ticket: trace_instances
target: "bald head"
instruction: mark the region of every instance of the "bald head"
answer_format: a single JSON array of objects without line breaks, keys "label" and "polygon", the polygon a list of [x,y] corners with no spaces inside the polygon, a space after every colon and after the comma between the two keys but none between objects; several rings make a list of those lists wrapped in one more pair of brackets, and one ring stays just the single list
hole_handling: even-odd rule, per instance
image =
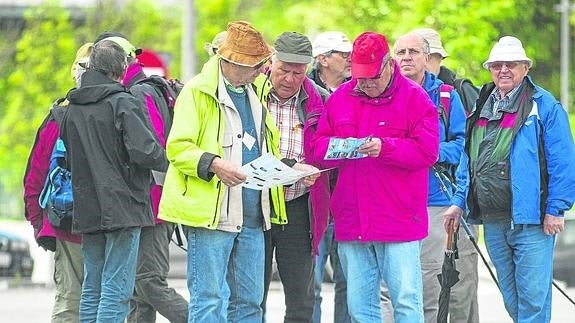
[{"label": "bald head", "polygon": [[429,59],[429,44],[425,38],[419,34],[415,33],[409,33],[399,37],[394,44],[394,57],[400,68],[401,74],[411,79],[419,84],[422,84],[427,63]]}]

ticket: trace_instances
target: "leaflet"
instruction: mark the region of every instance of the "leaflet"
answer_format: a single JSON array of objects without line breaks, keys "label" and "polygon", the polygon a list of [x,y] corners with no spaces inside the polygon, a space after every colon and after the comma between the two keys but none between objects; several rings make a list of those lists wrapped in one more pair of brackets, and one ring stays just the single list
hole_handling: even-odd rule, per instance
[{"label": "leaflet", "polygon": [[364,158],[368,156],[367,154],[358,152],[359,147],[365,143],[371,141],[372,136],[361,138],[355,138],[351,137],[345,138],[340,138],[332,137],[329,142],[328,149],[324,158],[326,160],[353,159]]},{"label": "leaflet", "polygon": [[[304,177],[317,173],[317,171],[305,172],[294,169],[288,166],[271,154],[269,153],[263,155],[249,163],[242,166],[242,170],[247,178],[242,184],[242,186],[250,189],[259,190],[267,189],[276,186],[281,186],[290,185],[303,178]],[[320,172],[328,170],[321,170]]]}]

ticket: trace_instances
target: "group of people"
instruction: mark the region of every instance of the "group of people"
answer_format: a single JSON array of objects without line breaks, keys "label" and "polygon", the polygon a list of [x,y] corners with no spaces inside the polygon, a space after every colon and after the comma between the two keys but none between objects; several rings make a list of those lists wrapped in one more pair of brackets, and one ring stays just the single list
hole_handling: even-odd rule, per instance
[{"label": "group of people", "polygon": [[[264,322],[274,257],[285,294],[285,322],[321,322],[321,289],[325,265],[329,257],[335,285],[334,322],[437,322],[439,282],[447,233],[457,229],[462,215],[471,223],[483,224],[487,249],[496,268],[505,306],[514,322],[550,322],[553,244],[556,234],[564,230],[563,213],[572,207],[575,191],[575,151],[566,112],[551,94],[534,84],[528,74],[532,64],[518,38],[503,36],[494,46],[484,65],[494,81],[482,86],[478,98],[453,87],[454,74],[441,64],[448,55],[436,30],[420,28],[398,37],[392,48],[383,34],[367,31],[350,41],[342,31],[321,32],[314,41],[299,32],[283,32],[270,46],[250,23],[235,20],[205,48],[211,56],[200,72],[181,89],[172,116],[153,89],[137,81],[145,77],[137,60],[138,50],[120,33],[105,33],[79,50],[71,72],[78,85],[56,104],[38,132],[25,179],[26,216],[34,226],[39,244],[55,252],[56,301],[52,321],[115,322],[154,322],[156,310],[173,322]],[[36,202],[47,171],[50,153],[58,135],[66,145],[74,186],[74,234],[52,229]],[[461,281],[453,288],[450,306],[451,322],[478,322],[477,287],[477,252],[459,231]],[[268,153],[288,166],[309,174],[292,185],[256,190],[241,186],[246,179],[241,167]],[[187,280],[189,303],[166,284],[169,242],[176,223],[182,225],[187,241]],[[367,138],[353,159],[326,159],[326,152],[334,138]],[[442,183],[438,168],[451,172],[453,183]],[[151,177],[151,169],[166,175]]]}]

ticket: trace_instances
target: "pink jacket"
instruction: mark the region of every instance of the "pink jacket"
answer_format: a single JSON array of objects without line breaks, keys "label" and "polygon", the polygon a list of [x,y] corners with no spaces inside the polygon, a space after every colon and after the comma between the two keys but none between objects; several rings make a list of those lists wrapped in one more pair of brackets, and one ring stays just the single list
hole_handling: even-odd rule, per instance
[{"label": "pink jacket", "polygon": [[[357,80],[352,80],[340,86],[328,99],[325,112],[320,118],[317,130],[313,138],[314,160],[322,159],[322,167],[339,167],[338,179],[330,203],[331,210],[334,217],[335,237],[337,241],[394,242],[403,242],[420,240],[427,236],[428,228],[427,212],[428,176],[429,168],[438,160],[439,140],[439,129],[437,111],[424,90],[418,85],[402,76],[396,64],[392,84],[380,97],[370,98],[356,90]],[[331,137],[353,137],[360,138],[371,136],[382,139],[382,148],[379,156],[352,160],[323,161]]]},{"label": "pink jacket", "polygon": [[76,243],[81,243],[81,235],[67,232],[55,229],[49,222],[44,210],[41,209],[38,200],[40,194],[43,188],[50,164],[50,158],[56,141],[59,135],[59,131],[57,123],[50,113],[39,128],[28,161],[24,177],[24,191],[25,213],[26,218],[33,226],[36,240],[41,247],[53,251],[55,250],[55,238]]}]

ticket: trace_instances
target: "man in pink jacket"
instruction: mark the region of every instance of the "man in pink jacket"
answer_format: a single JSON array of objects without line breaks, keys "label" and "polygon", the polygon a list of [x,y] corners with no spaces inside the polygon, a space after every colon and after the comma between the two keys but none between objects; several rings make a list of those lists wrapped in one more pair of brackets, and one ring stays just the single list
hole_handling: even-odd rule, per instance
[{"label": "man in pink jacket", "polygon": [[398,66],[391,58],[387,41],[383,35],[372,32],[365,32],[357,37],[353,44],[352,57],[352,80],[340,86],[327,101],[326,113],[322,114],[314,140],[314,154],[316,159],[323,159],[332,141],[336,138],[365,138],[363,143],[356,152],[347,155],[361,158],[324,159],[322,167],[338,167],[339,175],[331,200],[331,209],[334,217],[335,237],[339,244],[338,250],[348,286],[347,303],[353,322],[381,322],[380,301],[380,285],[383,280],[388,284],[394,308],[395,322],[423,322],[422,283],[419,257],[421,240],[427,236],[428,230],[427,216],[428,170],[438,159],[439,135],[437,111],[426,93],[415,83],[401,75]]}]

